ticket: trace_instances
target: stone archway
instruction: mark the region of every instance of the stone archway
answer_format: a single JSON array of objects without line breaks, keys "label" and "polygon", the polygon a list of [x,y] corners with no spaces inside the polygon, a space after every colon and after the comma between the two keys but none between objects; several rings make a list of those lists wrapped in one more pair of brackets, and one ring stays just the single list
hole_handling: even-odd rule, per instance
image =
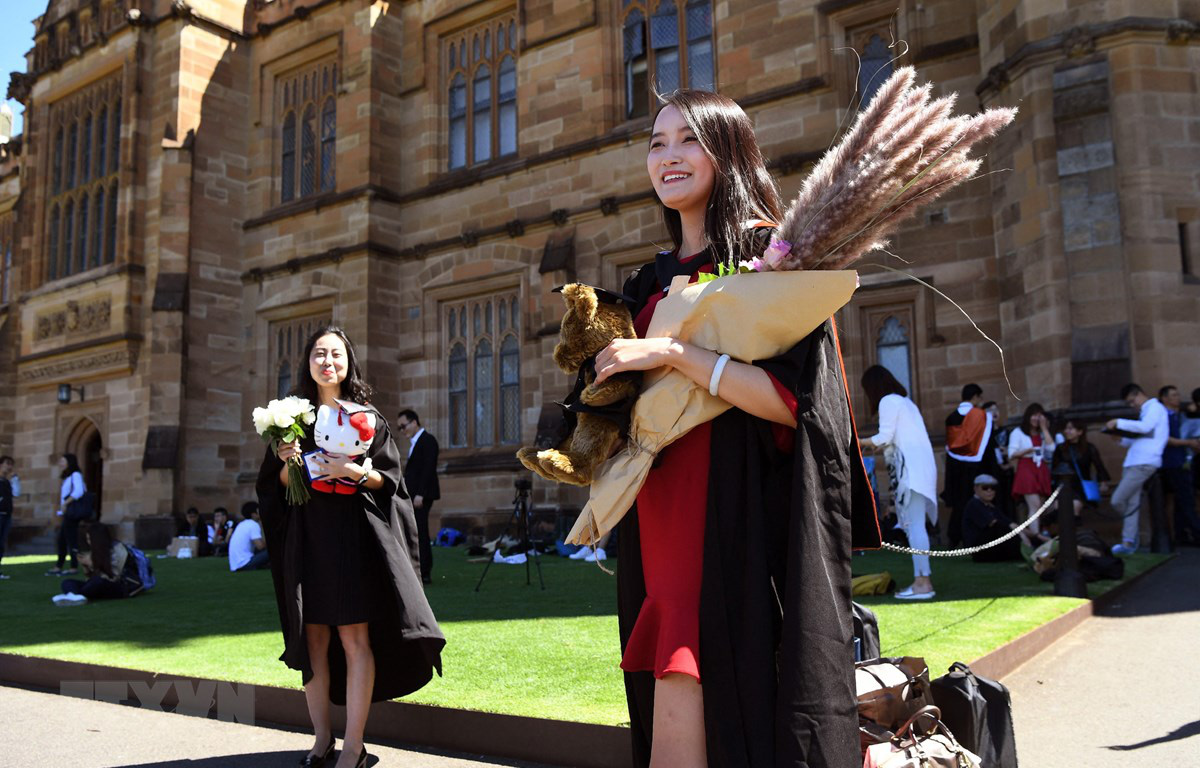
[{"label": "stone archway", "polygon": [[104,451],[102,435],[97,425],[90,419],[85,417],[80,419],[69,431],[65,443],[64,451],[75,454],[79,462],[81,472],[88,490],[95,494],[98,516],[103,512],[103,465]]}]

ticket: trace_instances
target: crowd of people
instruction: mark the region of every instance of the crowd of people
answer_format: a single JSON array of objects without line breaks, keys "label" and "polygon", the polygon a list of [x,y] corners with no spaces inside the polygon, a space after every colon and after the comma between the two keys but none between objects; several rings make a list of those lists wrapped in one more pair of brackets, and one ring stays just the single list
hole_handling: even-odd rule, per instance
[{"label": "crowd of people", "polygon": [[[982,387],[970,383],[962,389],[961,403],[945,419],[946,437],[941,500],[951,513],[944,534],[947,546],[975,548],[996,541],[1043,507],[1053,491],[1056,475],[1071,485],[1074,513],[1079,520],[1085,508],[1098,508],[1112,479],[1096,445],[1089,440],[1086,420],[1069,415],[1058,424],[1039,402],[1027,405],[1018,424],[1003,426],[997,402],[984,401]],[[1200,467],[1191,459],[1200,449],[1200,387],[1192,392],[1192,401],[1184,406],[1176,386],[1163,386],[1153,398],[1132,382],[1121,390],[1120,397],[1138,417],[1110,419],[1100,430],[1126,448],[1120,479],[1109,501],[1122,526],[1122,540],[1111,548],[1115,555],[1130,555],[1140,546],[1140,511],[1144,489],[1160,477],[1173,500],[1175,541],[1200,546],[1200,517],[1196,513],[1195,492],[1200,486]],[[910,548],[928,550],[931,530],[938,534],[937,471],[933,448],[921,412],[889,370],[877,365],[865,370],[861,383],[871,410],[878,417],[879,433],[863,441],[863,452],[883,451],[898,528],[903,530]],[[972,553],[977,562],[1022,558],[1021,545],[1032,547],[1049,539],[1054,522],[1047,514],[1035,524],[995,546]],[[913,555],[914,581],[895,595],[900,599],[929,599],[935,596],[929,556]]]},{"label": "crowd of people", "polygon": [[241,507],[241,519],[235,524],[229,517],[228,510],[222,506],[215,507],[210,520],[205,518],[196,507],[189,507],[178,527],[176,536],[197,539],[196,557],[218,556],[228,558],[230,571],[235,572],[265,569],[269,566],[269,559],[261,526],[257,502],[249,501]]}]

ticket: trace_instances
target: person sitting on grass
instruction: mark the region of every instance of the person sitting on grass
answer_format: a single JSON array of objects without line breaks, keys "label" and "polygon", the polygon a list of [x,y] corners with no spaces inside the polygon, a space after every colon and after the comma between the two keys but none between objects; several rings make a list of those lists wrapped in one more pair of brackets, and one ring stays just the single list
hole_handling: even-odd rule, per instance
[{"label": "person sitting on grass", "polygon": [[235,528],[225,507],[217,507],[213,513],[213,522],[209,529],[211,533],[210,540],[213,555],[222,557],[227,556],[229,541]]},{"label": "person sitting on grass", "polygon": [[59,605],[81,605],[94,600],[123,598],[128,596],[128,588],[122,576],[130,554],[128,549],[123,543],[113,540],[107,526],[99,522],[90,524],[83,535],[84,549],[78,555],[78,560],[87,577],[86,581],[72,578],[63,580],[61,585],[62,593],[53,597],[53,601]]},{"label": "person sitting on grass", "polygon": [[[963,529],[964,544],[968,547],[975,547],[994,541],[1018,526],[995,505],[998,483],[996,478],[988,474],[980,474],[974,478],[974,495],[964,508]],[[1025,529],[1019,536],[975,553],[971,557],[977,562],[997,562],[1022,560],[1021,544],[1033,547],[1045,539],[1038,534],[1031,534]]]},{"label": "person sitting on grass", "polygon": [[185,520],[180,523],[177,530],[177,537],[193,537],[197,539],[198,545],[196,556],[202,557],[212,555],[212,547],[210,542],[213,528],[204,521],[197,508],[189,507],[185,513]]},{"label": "person sitting on grass", "polygon": [[231,572],[257,570],[269,567],[269,556],[267,551],[257,502],[246,502],[242,508],[243,519],[234,530],[229,542],[229,566]]}]

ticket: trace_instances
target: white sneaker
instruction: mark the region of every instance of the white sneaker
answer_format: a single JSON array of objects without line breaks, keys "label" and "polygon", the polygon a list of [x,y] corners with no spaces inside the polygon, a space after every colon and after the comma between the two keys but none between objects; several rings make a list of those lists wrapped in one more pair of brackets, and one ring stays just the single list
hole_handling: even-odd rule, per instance
[{"label": "white sneaker", "polygon": [[597,548],[594,552],[589,550],[589,552],[587,556],[582,559],[586,562],[592,562],[603,561],[607,559],[605,551],[603,548]]},{"label": "white sneaker", "polygon": [[581,560],[588,556],[591,551],[590,547],[582,546],[574,553],[568,556],[569,559],[574,560]]},{"label": "white sneaker", "polygon": [[88,602],[87,598],[82,595],[74,593],[63,593],[52,597],[52,601],[59,606],[70,606],[83,605]]},{"label": "white sneaker", "polygon": [[930,600],[934,598],[936,594],[934,591],[922,592],[915,592],[911,586],[903,590],[897,591],[894,595],[895,599],[906,600]]}]

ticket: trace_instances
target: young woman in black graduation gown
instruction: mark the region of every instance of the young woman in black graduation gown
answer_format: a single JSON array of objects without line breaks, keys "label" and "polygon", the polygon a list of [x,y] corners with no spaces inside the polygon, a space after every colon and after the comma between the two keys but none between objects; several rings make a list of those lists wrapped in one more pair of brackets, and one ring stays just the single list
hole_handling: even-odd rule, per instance
[{"label": "young woman in black graduation gown", "polygon": [[345,478],[360,485],[352,494],[329,493],[310,488],[310,500],[293,508],[284,500],[288,479],[287,458],[316,450],[311,429],[301,441],[268,449],[259,476],[257,488],[285,642],[284,663],[302,672],[307,703],[316,738],[313,749],[299,761],[303,766],[323,766],[331,758],[335,742],[331,730],[330,703],[347,705],[344,745],[335,768],[356,768],[367,763],[364,733],[370,702],[395,698],[419,689],[440,671],[440,653],[445,642],[423,592],[419,576],[415,518],[402,478],[399,453],[384,417],[369,404],[370,389],[363,382],[353,347],[343,331],[333,326],[320,329],[308,340],[295,394],[308,398],[314,408],[323,405],[373,413],[377,424],[367,455],[373,463],[368,471],[358,462],[319,456],[315,460],[330,478]]},{"label": "young woman in black graduation gown", "polygon": [[[619,618],[635,763],[640,766],[797,766],[850,768],[860,763],[853,679],[850,567],[851,543],[863,547],[878,547],[879,531],[853,423],[835,329],[830,320],[778,358],[750,362],[728,361],[717,376],[718,354],[672,338],[617,339],[596,358],[598,381],[618,372],[672,366],[706,389],[713,385],[734,408],[665,449],[620,529],[618,568]],[[665,98],[648,143],[647,169],[675,247],[635,273],[624,285],[641,336],[655,305],[674,275],[713,271],[713,262],[747,259],[762,252],[771,231],[748,222],[780,220],[778,196],[759,151],[750,121],[733,101],[712,93],[684,90]]]}]

